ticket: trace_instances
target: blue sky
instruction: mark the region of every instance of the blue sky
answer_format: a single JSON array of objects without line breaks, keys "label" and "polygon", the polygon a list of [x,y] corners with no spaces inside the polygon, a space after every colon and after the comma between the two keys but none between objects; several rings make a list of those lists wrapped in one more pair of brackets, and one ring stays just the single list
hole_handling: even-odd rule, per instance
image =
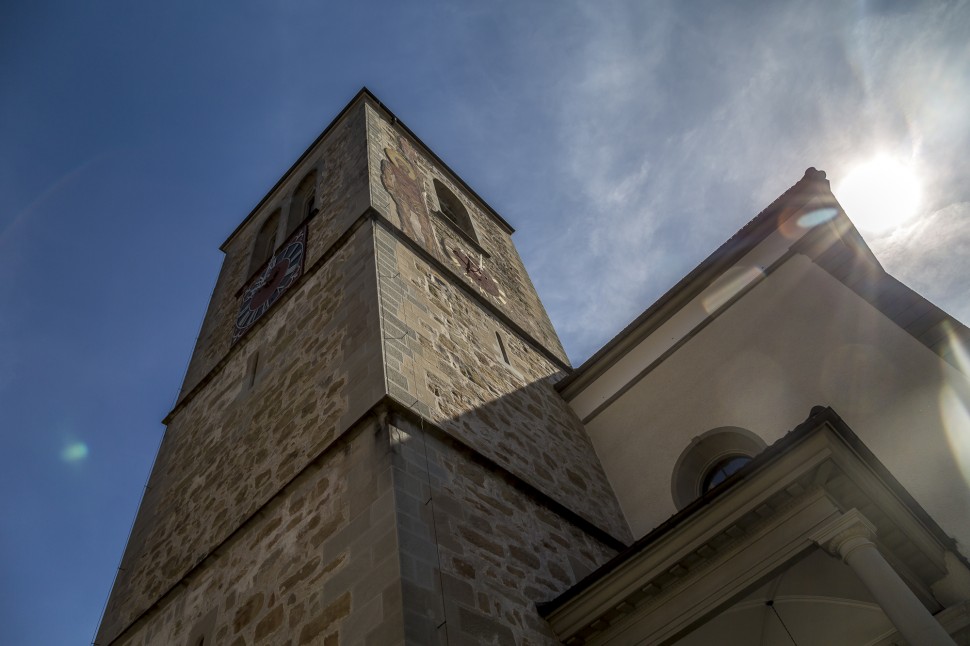
[{"label": "blue sky", "polygon": [[0,644],[89,644],[163,429],[160,422],[174,401],[221,259],[218,245],[361,86],[366,85],[517,229],[516,242],[574,364],[578,364],[813,165],[826,171],[836,187],[857,163],[881,152],[907,161],[922,177],[924,197],[918,215],[900,229],[864,235],[887,269],[963,321],[970,319],[965,276],[970,275],[970,182],[965,158],[970,142],[970,8],[967,2],[556,2],[237,2],[231,3],[7,2],[0,9],[0,325]]}]

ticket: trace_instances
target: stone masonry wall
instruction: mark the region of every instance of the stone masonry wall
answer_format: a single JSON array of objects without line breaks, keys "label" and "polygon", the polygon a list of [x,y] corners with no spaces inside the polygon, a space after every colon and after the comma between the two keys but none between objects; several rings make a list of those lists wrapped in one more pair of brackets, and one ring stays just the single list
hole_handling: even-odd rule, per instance
[{"label": "stone masonry wall", "polygon": [[286,216],[288,200],[307,173],[314,173],[319,214],[309,221],[306,266],[308,267],[326,251],[368,209],[369,197],[363,104],[359,103],[349,110],[282,185],[268,197],[258,214],[233,236],[226,247],[224,261],[180,395],[184,396],[229,352],[233,326],[240,302],[237,292],[250,280],[249,266],[255,239],[264,221],[279,207]]},{"label": "stone masonry wall", "polygon": [[[366,109],[371,198],[373,207],[441,262],[455,271],[456,275],[498,307],[549,351],[568,366],[568,360],[545,310],[541,303],[508,232],[457,182],[433,161],[432,157],[398,127],[389,121],[385,111],[368,103]],[[462,200],[473,223],[480,245],[474,245],[460,235],[448,219],[440,214],[433,183],[436,178]],[[462,260],[455,253],[455,249],[478,262],[499,289],[496,295],[482,289],[465,272]]]},{"label": "stone masonry wall", "polygon": [[386,432],[381,433],[372,418],[351,431],[318,462],[282,491],[263,513],[255,517],[215,555],[203,562],[187,583],[162,600],[158,608],[116,642],[120,646],[196,646],[203,637],[205,645],[240,646],[370,645],[391,646],[403,643],[403,625],[391,463]]},{"label": "stone masonry wall", "polygon": [[[610,556],[611,551],[577,525],[544,507],[533,487],[623,542],[630,533],[583,427],[552,386],[561,368],[533,345],[537,343],[564,363],[566,357],[506,231],[365,98],[351,108],[254,218],[227,242],[225,261],[181,395],[162,444],[96,642],[107,645],[137,619],[120,644],[195,644],[204,631],[207,644],[397,644],[403,639],[402,597],[408,600],[407,642],[418,643],[444,626],[450,643],[550,643],[553,638],[530,604],[553,597]],[[320,171],[317,191],[320,213],[309,222],[306,275],[232,348],[232,327],[256,232],[312,167]],[[415,428],[347,431],[388,394],[443,430],[446,435],[420,438],[425,461],[419,474]],[[466,204],[480,244],[467,241],[436,209],[432,178],[447,184]],[[481,261],[499,290],[492,294],[466,275],[452,252],[458,246]],[[349,234],[371,204],[399,230],[372,219]],[[469,293],[470,289],[526,331],[523,337]],[[426,482],[430,512],[418,509],[423,493],[415,478]],[[415,243],[450,270],[443,270],[415,253]],[[341,239],[333,257],[323,255]]]},{"label": "stone masonry wall", "polygon": [[[446,279],[380,224],[376,232],[380,298],[388,391],[398,401],[430,419],[447,432],[623,542],[631,536],[610,485],[582,424],[550,383],[560,373],[548,359],[515,335],[462,289]],[[501,338],[510,362],[504,361],[497,335]]]},{"label": "stone masonry wall", "polygon": [[616,553],[521,491],[508,478],[482,464],[452,442],[397,419],[392,428],[395,504],[397,510],[405,627],[409,645],[478,646],[486,644],[530,646],[561,643],[537,612],[534,604],[553,599]]},{"label": "stone masonry wall", "polygon": [[376,292],[372,226],[360,227],[344,248],[294,290],[287,300],[279,302],[241,342],[242,346],[203,391],[174,415],[161,447],[106,612],[100,634],[112,638],[181,577],[383,396],[384,388]]}]

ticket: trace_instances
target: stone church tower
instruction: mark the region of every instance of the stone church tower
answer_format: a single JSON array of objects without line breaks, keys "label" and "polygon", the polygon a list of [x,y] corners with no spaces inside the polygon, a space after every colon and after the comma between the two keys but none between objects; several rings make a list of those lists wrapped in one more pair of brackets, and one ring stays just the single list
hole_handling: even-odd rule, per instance
[{"label": "stone church tower", "polygon": [[167,429],[97,636],[97,645],[194,646],[260,644],[543,644],[559,642],[534,605],[554,598],[624,547],[631,535],[585,430],[553,385],[570,366],[511,240],[512,228],[366,90],[361,91],[221,246],[226,255],[177,404],[166,419]]}]

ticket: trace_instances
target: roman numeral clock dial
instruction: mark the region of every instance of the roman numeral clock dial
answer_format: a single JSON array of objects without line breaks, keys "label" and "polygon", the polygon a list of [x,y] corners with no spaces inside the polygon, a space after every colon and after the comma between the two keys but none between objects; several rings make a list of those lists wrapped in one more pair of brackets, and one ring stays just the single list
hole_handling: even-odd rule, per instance
[{"label": "roman numeral clock dial", "polygon": [[235,322],[232,340],[233,344],[243,337],[248,331],[279,299],[297,280],[303,273],[307,231],[305,226],[297,230],[276,254],[268,262],[262,271],[252,279],[243,291],[242,300]]}]

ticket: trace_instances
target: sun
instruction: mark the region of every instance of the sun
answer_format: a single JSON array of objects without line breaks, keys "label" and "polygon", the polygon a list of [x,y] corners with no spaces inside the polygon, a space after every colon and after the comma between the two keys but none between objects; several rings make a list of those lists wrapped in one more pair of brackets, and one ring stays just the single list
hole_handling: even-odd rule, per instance
[{"label": "sun", "polygon": [[874,233],[881,233],[897,228],[915,215],[921,201],[921,187],[916,173],[906,164],[887,156],[878,156],[855,167],[836,188],[835,193],[850,219],[859,229]]}]

